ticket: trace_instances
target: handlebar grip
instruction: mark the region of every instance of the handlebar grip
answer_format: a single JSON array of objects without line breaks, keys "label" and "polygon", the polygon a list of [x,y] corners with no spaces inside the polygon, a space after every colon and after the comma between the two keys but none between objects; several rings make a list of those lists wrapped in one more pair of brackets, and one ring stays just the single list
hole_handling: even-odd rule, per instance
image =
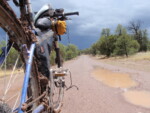
[{"label": "handlebar grip", "polygon": [[65,16],[78,15],[79,15],[79,12],[71,12],[69,13],[53,13],[55,14],[51,17],[55,17],[62,16],[62,17]]},{"label": "handlebar grip", "polygon": [[68,16],[75,15],[79,15],[79,12],[72,12],[70,13],[64,13],[64,16]]}]

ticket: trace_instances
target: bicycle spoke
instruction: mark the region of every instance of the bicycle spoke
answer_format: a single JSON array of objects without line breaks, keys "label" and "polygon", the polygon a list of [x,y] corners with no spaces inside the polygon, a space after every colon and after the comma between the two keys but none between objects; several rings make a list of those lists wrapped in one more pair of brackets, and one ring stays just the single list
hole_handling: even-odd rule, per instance
[{"label": "bicycle spoke", "polygon": [[19,54],[18,57],[16,61],[12,72],[8,83],[5,91],[4,96],[4,98],[11,86],[11,83],[14,72],[16,68],[17,63],[18,63],[19,58]]},{"label": "bicycle spoke", "polygon": [[13,96],[6,100],[4,101],[7,103],[17,96],[19,92],[17,92],[17,93],[13,95]]},{"label": "bicycle spoke", "polygon": [[[2,68],[5,63],[6,65],[6,61],[8,56],[10,52],[10,51],[7,53],[7,54],[6,56],[7,45],[6,43],[5,55],[6,55],[4,60],[5,61],[1,64],[0,69]],[[11,50],[12,47],[14,43],[13,43],[10,49]]]},{"label": "bicycle spoke", "polygon": [[14,105],[12,109],[12,113],[13,111],[13,109],[14,111],[17,105],[17,103],[19,99],[21,93],[19,92],[16,100]]},{"label": "bicycle spoke", "polygon": [[[12,53],[14,49],[14,47],[17,51],[21,49],[21,47],[23,44],[27,44],[29,48],[31,42],[28,41],[31,41],[36,40],[36,37],[31,33],[32,32],[30,27],[29,26],[28,21],[24,18],[23,20],[22,12],[23,14],[22,10],[20,13],[21,15],[18,19],[13,10],[5,0],[2,0],[0,6],[0,30],[0,34],[2,30],[4,32],[0,37],[2,36],[2,39],[1,37],[0,42],[5,42],[4,46],[3,51],[2,62],[0,62],[0,83],[1,81],[0,90],[0,100],[3,96],[4,101],[3,99],[2,103],[3,101],[9,108],[9,106],[14,109],[11,110],[15,110],[15,106],[19,105],[18,101],[20,97],[19,94],[17,96],[16,92],[21,92],[22,85],[23,81],[24,78],[18,75],[21,75],[21,71],[20,74],[16,74],[16,68],[17,70],[20,65],[21,67],[19,58],[15,55],[17,53]],[[37,66],[35,62],[35,60],[32,66],[36,68],[32,68],[31,75],[32,79],[30,79],[30,84],[25,85],[28,87],[32,87],[27,91],[31,93],[27,95],[30,97],[32,95],[33,99],[37,98],[40,93],[39,91],[38,80],[37,76],[32,76],[39,71],[37,71]],[[21,55],[21,60],[25,63],[22,51],[19,51]],[[36,108],[37,105],[38,107],[39,101],[35,102],[32,108]],[[27,2],[25,5],[26,8],[32,9],[28,6],[31,4]],[[29,98],[25,96],[24,96],[22,99]],[[24,12],[26,14],[25,15],[30,12]],[[4,35],[5,35],[5,39],[3,40]],[[0,48],[3,47],[1,44],[0,47]],[[24,6],[21,5],[20,7],[24,7]],[[22,5],[22,1],[18,1],[21,2]],[[25,69],[27,68],[25,65]],[[27,8],[26,6],[28,4]],[[26,29],[23,28],[26,27]],[[12,58],[10,56],[11,54]],[[23,21],[24,23],[21,22]],[[27,31],[28,31],[30,32],[26,32]],[[22,93],[25,94],[27,93]],[[6,102],[7,100],[7,103],[4,102]],[[16,59],[17,57],[17,61]]]},{"label": "bicycle spoke", "polygon": [[61,82],[60,82],[59,86],[54,85],[54,93],[52,101],[53,105],[53,107],[57,107],[61,104],[63,96],[63,88]]},{"label": "bicycle spoke", "polygon": [[[6,58],[4,59],[4,64],[5,64],[5,66],[4,66],[5,68],[4,67],[5,71],[4,72],[6,73],[6,69],[7,67],[6,66],[7,61]],[[7,33],[6,33],[6,38],[5,38],[6,40],[5,41],[6,41],[6,44],[5,45],[6,45],[6,49],[5,49],[5,56],[7,51]],[[6,87],[6,78],[4,77],[4,90],[5,90]],[[4,97],[5,93],[3,94]],[[2,65],[3,65],[3,64]],[[5,91],[4,91],[5,92]]]},{"label": "bicycle spoke", "polygon": [[[8,36],[6,32],[5,40],[0,40],[1,47],[5,47],[4,50],[4,56],[3,63],[1,63],[0,70],[0,79],[1,83],[0,88],[1,89],[0,94],[0,99],[1,99],[7,103],[9,103],[9,107],[10,105],[13,111],[17,105],[18,107],[21,92],[21,88],[22,84],[18,84],[17,86],[18,78],[22,80],[21,76],[20,76],[23,72],[22,73],[23,64],[22,66],[18,68],[18,63],[20,66],[19,62],[20,64],[20,55],[15,55],[18,53],[12,53],[15,51],[13,47],[14,43],[11,44],[9,52],[8,49]],[[18,71],[18,69],[20,70],[22,71]],[[10,65],[9,62],[11,62],[11,63]],[[14,62],[13,65],[12,62],[13,62]],[[11,57],[12,56],[14,57]]]}]

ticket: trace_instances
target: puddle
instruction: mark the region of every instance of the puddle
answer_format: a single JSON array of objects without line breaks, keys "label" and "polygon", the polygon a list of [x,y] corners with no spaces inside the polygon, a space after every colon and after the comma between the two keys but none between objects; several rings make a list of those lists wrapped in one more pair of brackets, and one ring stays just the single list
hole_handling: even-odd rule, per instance
[{"label": "puddle", "polygon": [[94,70],[93,73],[93,74],[95,78],[96,79],[111,87],[118,88],[127,88],[132,87],[137,85],[137,83],[131,79],[131,78],[128,74],[116,72],[113,72],[109,70],[98,68]]},{"label": "puddle", "polygon": [[138,105],[146,108],[150,108],[150,92],[146,91],[130,91],[126,92],[122,95],[125,97],[126,101],[127,101],[135,105]]}]

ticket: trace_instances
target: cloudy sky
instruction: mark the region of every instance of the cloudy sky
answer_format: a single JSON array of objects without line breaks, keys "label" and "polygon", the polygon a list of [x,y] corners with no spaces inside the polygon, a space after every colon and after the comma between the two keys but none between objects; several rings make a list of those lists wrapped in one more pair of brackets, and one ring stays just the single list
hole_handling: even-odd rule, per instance
[{"label": "cloudy sky", "polygon": [[[80,16],[75,16],[69,17],[73,19],[68,21],[67,21],[69,29],[69,35],[71,43],[75,44],[76,45],[81,49],[88,48],[88,47],[99,39],[102,28],[109,28],[111,29],[111,33],[113,33],[115,29],[118,24],[121,24],[128,27],[128,23],[133,20],[141,20],[143,23],[143,28],[147,28],[149,33],[150,31],[150,0],[31,0],[32,2],[33,11],[38,11],[43,5],[48,3],[52,5],[54,9],[57,8],[64,8],[66,12],[78,11],[80,12]],[[68,43],[68,35],[64,35],[63,38],[63,43]]]}]

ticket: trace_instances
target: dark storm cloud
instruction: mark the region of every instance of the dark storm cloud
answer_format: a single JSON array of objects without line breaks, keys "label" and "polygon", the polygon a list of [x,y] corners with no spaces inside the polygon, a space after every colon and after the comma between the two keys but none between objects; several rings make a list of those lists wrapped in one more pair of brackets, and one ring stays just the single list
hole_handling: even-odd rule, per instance
[{"label": "dark storm cloud", "polygon": [[70,29],[70,35],[72,43],[76,44],[77,45],[81,48],[86,48],[90,46],[93,43],[100,37],[100,33],[103,28],[110,28],[112,33],[115,31],[117,25],[120,24],[125,25],[123,26],[128,26],[129,22],[133,20],[141,20],[143,23],[143,27],[144,27],[150,31],[150,21],[149,23],[150,17],[149,15],[150,11],[150,1],[148,0],[30,0],[32,1],[33,11],[38,11],[43,5],[48,3],[52,5],[54,9],[55,8],[64,8],[66,12],[76,11],[80,11],[80,16],[77,16],[69,17],[73,19],[67,22]]}]

